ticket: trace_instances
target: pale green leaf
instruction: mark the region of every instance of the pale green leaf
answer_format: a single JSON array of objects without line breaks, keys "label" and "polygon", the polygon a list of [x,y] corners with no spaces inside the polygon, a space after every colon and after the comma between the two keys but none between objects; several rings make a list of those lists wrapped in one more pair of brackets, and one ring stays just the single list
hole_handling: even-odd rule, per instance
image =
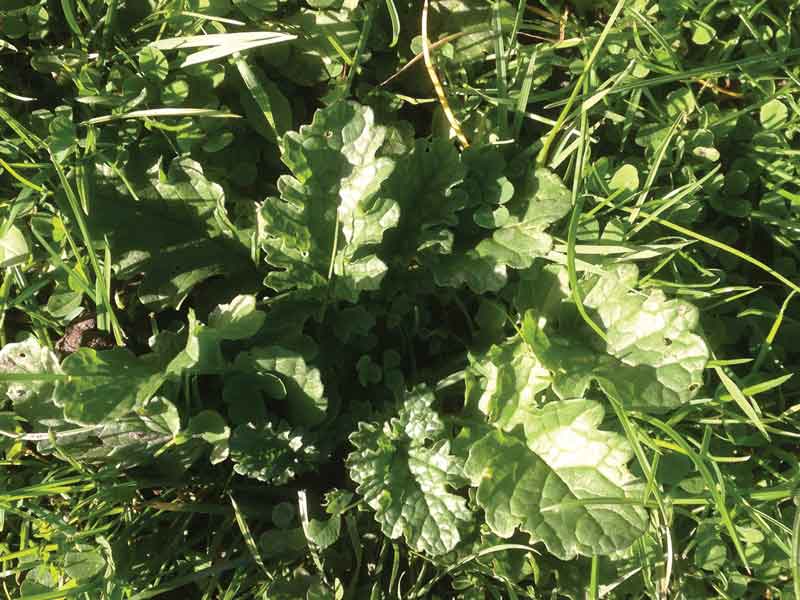
[{"label": "pale green leaf", "polygon": [[467,376],[467,397],[472,398],[480,411],[487,415],[489,421],[502,430],[509,431],[526,419],[528,414],[538,406],[541,393],[550,387],[551,381],[550,371],[543,366],[527,344],[518,338],[514,338],[491,348],[485,355],[474,358]]},{"label": "pale green leaf", "polygon": [[252,295],[238,295],[230,303],[218,305],[209,316],[209,326],[214,329],[218,337],[225,340],[240,340],[254,336],[265,322],[265,312],[256,309],[256,298]]},{"label": "pale green leaf", "polygon": [[386,264],[374,253],[386,230],[396,225],[399,215],[397,203],[379,193],[382,182],[392,173],[394,160],[376,155],[386,136],[385,128],[375,125],[372,109],[353,103],[340,102],[317,112],[311,124],[301,127],[300,132],[288,132],[281,141],[282,159],[294,175],[281,177],[278,183],[281,199],[269,198],[262,207],[267,262],[278,270],[268,274],[266,284],[279,291],[301,289],[324,291],[330,288],[333,297],[355,302],[362,291],[377,289],[387,270]]},{"label": "pale green leaf", "polygon": [[647,515],[642,508],[628,501],[641,495],[642,487],[626,467],[633,454],[624,436],[597,429],[604,416],[603,406],[593,401],[577,399],[549,403],[529,416],[524,423],[525,438],[495,430],[471,446],[464,472],[478,488],[476,499],[485,512],[487,524],[497,535],[508,538],[519,528],[531,535],[531,543],[542,541],[553,555],[566,560],[578,555],[608,554],[627,548],[645,531]]},{"label": "pale green leaf", "polygon": [[65,114],[59,114],[50,121],[48,126],[50,134],[48,138],[48,147],[53,157],[57,161],[62,162],[68,158],[74,151],[77,146],[77,131],[75,126],[70,117]]},{"label": "pale green leaf", "polygon": [[139,417],[146,425],[150,429],[157,432],[173,436],[177,434],[180,430],[180,415],[178,409],[171,401],[164,397],[155,396],[151,399],[140,412]]},{"label": "pale green leaf", "polygon": [[5,268],[17,265],[22,263],[28,258],[30,251],[28,244],[21,230],[14,225],[10,225],[6,230],[5,234],[0,238],[0,268]]},{"label": "pale green leaf", "polygon": [[704,522],[697,528],[696,537],[697,543],[694,550],[694,562],[697,567],[707,571],[717,571],[723,567],[728,559],[728,552],[727,547],[721,537],[721,534],[717,527],[711,522]]},{"label": "pale green leaf", "polygon": [[105,569],[106,562],[98,548],[85,551],[71,551],[66,553],[64,557],[64,569],[67,575],[72,578],[79,581],[87,580],[97,575]]},{"label": "pale green leaf", "polygon": [[[584,303],[587,308],[595,310],[606,333],[606,344],[583,328],[572,332],[568,327],[561,333],[548,333],[541,327],[536,313],[529,311],[523,319],[523,336],[541,362],[551,371],[553,391],[562,399],[583,396],[593,379],[606,391],[628,407],[659,412],[680,406],[696,395],[703,381],[703,374],[709,355],[707,344],[696,332],[698,324],[698,310],[683,300],[667,299],[661,290],[652,289],[645,292],[634,291],[639,271],[633,264],[618,264],[588,278],[585,284]],[[568,292],[562,291],[565,299]]]},{"label": "pale green leaf", "polygon": [[[689,87],[685,87],[672,91],[667,95],[665,108],[668,115],[673,118],[682,113],[688,114],[694,111],[697,107],[695,95]],[[666,136],[669,137],[669,132]]]},{"label": "pale green leaf", "polygon": [[637,168],[630,164],[624,164],[615,172],[609,184],[609,189],[614,190],[623,189],[629,191],[636,191],[639,187],[639,176]]},{"label": "pale green leaf", "polygon": [[357,491],[375,512],[375,517],[385,535],[392,539],[404,536],[408,544],[417,551],[437,555],[443,554],[453,549],[460,540],[459,526],[470,521],[472,516],[466,505],[465,499],[450,492],[448,488],[460,481],[461,463],[449,453],[449,442],[440,439],[432,441],[442,433],[441,421],[431,407],[434,396],[422,388],[409,394],[397,418],[380,426],[360,422],[358,431],[350,435],[350,441],[357,449],[348,456],[347,463],[351,478],[358,484]]},{"label": "pale green leaf", "polygon": [[322,550],[324,550],[335,543],[339,538],[341,527],[341,515],[335,515],[326,519],[320,520],[314,519],[310,519],[305,531],[307,538]]},{"label": "pale green leaf", "polygon": [[[636,368],[639,375],[651,375],[652,385],[634,391],[639,397],[622,400],[633,405],[665,409],[676,407],[692,398],[702,384],[704,371],[709,355],[706,343],[696,332],[700,315],[697,308],[683,300],[667,299],[662,290],[654,289],[639,293],[632,289],[638,278],[638,268],[632,264],[620,264],[608,269],[600,276],[595,276],[591,281],[584,299],[585,306],[596,310],[606,331],[607,339],[606,351],[624,365]],[[618,371],[613,363],[601,364],[606,379],[625,385],[624,379],[632,374],[631,370]]]},{"label": "pale green leaf", "polygon": [[169,66],[166,58],[160,50],[152,46],[148,46],[140,50],[137,55],[139,66],[144,76],[159,81],[163,81],[169,75]]},{"label": "pale green leaf", "polygon": [[498,264],[493,257],[481,256],[474,249],[461,254],[445,255],[438,257],[432,266],[435,280],[439,286],[458,287],[465,284],[476,293],[482,294],[501,290],[507,284],[507,271],[504,265]]},{"label": "pale green leaf", "polygon": [[692,36],[691,38],[694,43],[698,45],[707,45],[716,37],[717,31],[710,25],[701,21],[695,21],[690,24],[692,32]]},{"label": "pale green leaf", "polygon": [[[475,215],[479,225],[493,228],[492,236],[479,242],[472,248],[459,252],[452,252],[453,240],[441,237],[434,246],[438,251],[426,257],[438,285],[456,287],[465,284],[477,293],[496,292],[504,287],[508,278],[507,268],[528,269],[537,257],[546,255],[553,248],[553,239],[545,230],[568,212],[571,203],[570,194],[558,176],[549,170],[542,168],[531,170],[513,198],[508,201],[502,178],[497,175],[497,166],[484,158],[480,161],[473,157],[471,167],[488,170],[487,176],[495,182],[483,182],[484,191],[479,190],[475,181],[482,173],[472,173],[466,181],[465,189],[476,197],[502,202],[502,212],[486,216],[487,206],[480,207]],[[453,210],[459,206],[451,202]]]},{"label": "pale green leaf", "polygon": [[524,269],[530,267],[537,256],[544,256],[552,249],[553,239],[544,231],[548,226],[565,216],[571,206],[571,196],[569,191],[556,174],[546,168],[538,168],[529,175],[518,197],[511,200],[506,206],[510,213],[503,226],[494,231],[492,238],[481,242],[476,249],[480,256],[493,258],[498,264],[517,269]]},{"label": "pale green leaf", "polygon": [[[43,422],[48,423],[51,419],[61,420],[61,412],[52,402],[55,385],[53,381],[2,381],[0,387],[11,401],[17,414],[35,423]],[[51,349],[41,345],[35,337],[30,337],[23,341],[5,345],[0,351],[0,374],[62,374],[57,355]]]},{"label": "pale green leaf", "polygon": [[760,121],[763,127],[770,129],[776,128],[785,123],[788,118],[788,109],[784,103],[778,99],[773,99],[763,105],[760,110]]}]

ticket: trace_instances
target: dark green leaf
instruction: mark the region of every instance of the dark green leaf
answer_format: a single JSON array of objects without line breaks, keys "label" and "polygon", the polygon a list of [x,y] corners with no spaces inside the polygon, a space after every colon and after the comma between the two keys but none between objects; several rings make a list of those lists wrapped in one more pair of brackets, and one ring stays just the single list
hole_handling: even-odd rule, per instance
[{"label": "dark green leaf", "polygon": [[311,469],[316,461],[317,450],[305,438],[301,431],[267,423],[263,426],[241,425],[234,429],[230,441],[230,456],[234,464],[234,469],[238,474],[276,485],[283,485],[296,476]]},{"label": "dark green leaf", "polygon": [[[112,172],[106,173],[96,204],[89,217],[90,228],[96,238],[108,237],[119,277],[129,279],[140,273],[146,273],[138,292],[140,299],[155,309],[179,305],[193,287],[211,277],[225,274],[231,281],[240,281],[240,290],[255,273],[247,249],[234,233],[226,230],[225,198],[222,187],[207,180],[200,165],[188,159],[173,160],[166,176],[161,176],[158,164],[148,172],[146,181],[138,181],[136,187],[137,199],[132,197]],[[111,185],[120,186],[121,190],[111,189]]]},{"label": "dark green leaf", "polygon": [[277,346],[254,348],[237,356],[235,366],[237,370],[250,373],[271,373],[279,376],[286,390],[286,409],[292,423],[307,426],[316,425],[324,419],[327,403],[319,370],[308,365],[299,353]]}]

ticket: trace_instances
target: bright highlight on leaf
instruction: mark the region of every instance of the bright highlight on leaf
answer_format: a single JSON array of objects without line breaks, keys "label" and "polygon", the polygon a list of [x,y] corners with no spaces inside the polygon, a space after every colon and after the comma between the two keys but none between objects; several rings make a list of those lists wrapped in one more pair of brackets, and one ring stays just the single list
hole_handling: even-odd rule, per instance
[{"label": "bright highlight on leaf", "polygon": [[529,414],[524,421],[524,436],[498,431],[491,432],[472,445],[464,472],[477,489],[477,502],[484,509],[488,526],[499,536],[509,538],[518,527],[530,535],[532,543],[543,541],[552,554],[565,560],[581,555],[609,554],[627,548],[644,532],[647,522],[645,510],[635,504],[644,489],[625,466],[634,455],[623,436],[597,429],[605,414],[601,404],[588,400],[576,399],[553,402]]},{"label": "bright highlight on leaf", "polygon": [[584,305],[596,311],[607,336],[607,344],[594,349],[581,341],[591,337],[584,333],[568,335],[550,335],[538,326],[535,313],[526,314],[523,326],[523,338],[543,365],[551,371],[553,379],[553,391],[561,398],[565,399],[584,395],[593,379],[606,392],[627,406],[643,410],[659,412],[680,406],[695,396],[703,383],[703,375],[709,352],[706,342],[696,333],[699,315],[697,308],[682,300],[667,299],[661,290],[639,292],[634,289],[638,276],[638,269],[632,264],[626,263],[607,268],[601,274],[589,276],[584,284]]},{"label": "bright highlight on leaf", "polygon": [[[0,373],[4,375],[24,374],[29,375],[41,374],[45,376],[52,374],[59,374],[63,373],[57,356],[51,349],[41,345],[35,337],[32,336],[21,342],[6,344],[0,351]],[[46,415],[40,414],[41,408],[50,403],[52,399],[55,382],[44,379],[40,381],[3,381],[0,386],[6,397],[12,401],[14,408],[21,416],[39,421],[46,420]]]},{"label": "bright highlight on leaf", "polygon": [[207,62],[259,47],[286,42],[296,39],[296,35],[278,32],[257,32],[243,32],[171,38],[162,39],[151,43],[148,47],[158,50],[172,50],[188,48],[206,47],[208,48],[191,54],[178,66],[182,68]]},{"label": "bright highlight on leaf", "polygon": [[279,269],[267,275],[266,284],[279,291],[300,289],[322,294],[329,290],[334,298],[355,302],[362,291],[378,289],[388,267],[374,252],[386,230],[396,225],[399,215],[397,203],[379,193],[381,185],[393,171],[394,160],[376,155],[386,136],[385,128],[374,125],[374,114],[370,108],[351,103],[340,102],[315,114],[312,124],[285,135],[281,143],[283,161],[294,175],[281,177],[278,183],[282,198],[267,198],[262,208],[266,237],[264,244],[268,263]]},{"label": "bright highlight on leaf", "polygon": [[392,539],[404,536],[408,544],[416,550],[434,555],[443,554],[453,549],[461,539],[459,527],[472,519],[464,498],[447,491],[460,481],[461,465],[457,458],[450,454],[448,442],[443,439],[443,425],[431,406],[434,396],[423,388],[409,393],[397,417],[381,425],[361,423],[358,430],[349,437],[356,450],[348,456],[347,463],[351,478],[358,484],[357,491],[376,512],[375,517],[385,535]]}]

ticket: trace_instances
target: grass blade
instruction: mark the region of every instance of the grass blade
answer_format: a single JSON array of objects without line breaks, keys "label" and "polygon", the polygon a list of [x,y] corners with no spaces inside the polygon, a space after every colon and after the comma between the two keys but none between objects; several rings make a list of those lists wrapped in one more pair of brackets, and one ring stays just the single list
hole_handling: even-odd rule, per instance
[{"label": "grass blade", "polygon": [[[765,272],[796,292],[800,292],[800,286],[780,273],[776,271],[761,261],[748,255],[741,251],[728,245],[691,230],[682,226],[641,211],[642,215],[669,229],[684,234],[732,255],[745,261]],[[631,212],[634,210],[626,207],[616,207],[627,212]]]},{"label": "grass blade", "polygon": [[610,16],[593,49],[578,79],[575,83],[572,92],[569,97],[556,122],[549,132],[537,157],[536,161],[538,165],[542,166],[546,164],[548,156],[549,150],[554,141],[556,136],[563,126],[572,107],[582,87],[583,82],[588,74],[614,24],[619,16],[625,4],[626,0],[618,0],[616,5]]},{"label": "grass blade", "polygon": [[83,44],[86,41],[84,36],[77,21],[77,17],[73,3],[74,0],[62,0],[60,2],[65,19],[70,30],[80,39]]},{"label": "grass blade", "polygon": [[714,501],[715,506],[732,541],[742,564],[749,574],[751,571],[742,545],[725,501],[724,492],[724,484],[722,480],[716,481],[702,458],[694,452],[684,438],[669,425],[656,418],[645,415],[639,415],[638,418],[652,425],[668,436],[692,462],[701,475]]},{"label": "grass blade", "polygon": [[185,67],[200,64],[263,46],[284,42],[295,38],[295,36],[285,35],[282,37],[275,37],[247,42],[217,46],[191,54],[178,66]]},{"label": "grass blade", "polygon": [[399,39],[400,31],[400,21],[397,9],[393,0],[386,0],[386,4],[390,19],[392,28],[392,39],[389,46],[391,48],[395,47]]},{"label": "grass blade", "polygon": [[129,112],[92,118],[81,123],[84,125],[99,124],[122,120],[142,118],[187,117],[222,118],[242,118],[241,116],[223,111],[212,109],[186,108],[156,108]]},{"label": "grass blade", "polygon": [[248,550],[256,563],[259,567],[270,579],[272,578],[263,561],[250,529],[237,503],[232,494],[228,494],[234,510],[236,521],[243,536]]},{"label": "grass blade", "polygon": [[754,401],[752,405],[737,384],[726,374],[722,368],[715,366],[714,370],[728,393],[748,418],[751,424],[759,430],[766,440],[770,441],[770,437],[760,416],[760,411]]},{"label": "grass blade", "polygon": [[666,155],[667,150],[677,132],[680,125],[684,120],[686,116],[684,113],[680,113],[673,122],[667,134],[657,150],[656,157],[650,169],[642,191],[637,199],[635,206],[629,217],[629,221],[632,225],[636,220],[641,209],[645,202],[654,183],[661,164]]},{"label": "grass blade", "polygon": [[147,45],[160,50],[170,50],[203,47],[226,46],[262,41],[268,43],[274,43],[296,39],[295,35],[278,32],[250,31],[252,32],[221,33],[196,36],[186,36],[161,39]]}]

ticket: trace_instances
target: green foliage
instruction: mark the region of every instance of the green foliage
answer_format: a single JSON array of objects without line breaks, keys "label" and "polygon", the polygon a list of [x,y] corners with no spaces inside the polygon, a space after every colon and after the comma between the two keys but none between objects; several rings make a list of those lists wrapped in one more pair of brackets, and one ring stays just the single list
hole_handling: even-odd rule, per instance
[{"label": "green foliage", "polygon": [[295,289],[323,292],[330,286],[332,298],[356,302],[362,291],[378,289],[387,267],[374,253],[374,247],[380,243],[386,230],[396,224],[398,213],[396,204],[378,193],[382,182],[392,173],[393,160],[376,156],[385,138],[385,129],[374,125],[373,110],[350,103],[338,103],[316,113],[312,124],[285,135],[281,143],[282,159],[294,175],[279,179],[280,199],[268,199],[261,208],[266,230],[265,250],[269,264],[282,270],[269,273],[267,284],[279,291]]},{"label": "green foliage", "polygon": [[[800,200],[798,168],[798,11],[793,2],[646,2],[430,0],[425,19],[430,58],[422,61],[422,3],[406,1],[289,0],[5,0],[0,7],[0,325],[0,549],[8,598],[267,600],[439,598],[777,599],[800,598],[797,438]],[[430,85],[433,70],[445,91]]]},{"label": "green foliage", "polygon": [[[144,272],[144,277],[137,289],[138,300],[154,309],[179,306],[191,289],[210,278],[224,274],[233,278],[252,276],[245,247],[231,230],[226,212],[224,191],[221,186],[206,179],[201,164],[187,158],[172,161],[166,176],[161,170],[160,161],[149,169],[132,196],[120,181],[113,190],[102,187],[89,221],[90,232],[99,239],[107,238],[117,267],[117,276],[125,281]],[[113,172],[104,174],[109,180]]]},{"label": "green foliage", "polygon": [[54,404],[63,407],[65,420],[80,424],[96,424],[122,416],[141,406],[157,391],[164,379],[164,375],[126,349],[117,348],[100,352],[89,348],[82,348],[62,361],[62,368],[68,379],[57,382],[54,393]]},{"label": "green foliage", "polygon": [[286,409],[293,422],[303,425],[315,425],[324,419],[327,402],[319,370],[309,366],[301,355],[291,350],[277,346],[256,347],[237,356],[235,366],[239,371],[253,373],[262,376],[276,375],[283,386],[282,395],[288,405]]},{"label": "green foliage", "polygon": [[292,430],[286,427],[275,427],[268,422],[265,426],[255,427],[250,424],[238,426],[232,433],[229,444],[231,457],[236,473],[262,481],[280,485],[285,484],[299,473],[312,470],[316,453],[315,449],[303,436],[302,431]]},{"label": "green foliage", "polygon": [[458,483],[462,468],[458,460],[449,453],[449,443],[443,439],[443,424],[430,407],[435,397],[426,389],[416,389],[408,394],[397,416],[381,426],[362,423],[349,440],[357,450],[349,455],[347,462],[351,477],[358,485],[357,491],[372,508],[384,534],[390,538],[405,537],[407,543],[417,551],[438,555],[451,551],[460,541],[459,522],[468,522],[472,516],[463,498],[450,492],[447,488]]},{"label": "green foliage", "polygon": [[[626,468],[633,453],[623,435],[597,430],[605,412],[601,404],[583,399],[550,402],[542,408],[528,412],[523,418],[524,438],[499,431],[490,432],[471,446],[464,472],[477,489],[476,500],[485,512],[488,526],[501,537],[510,537],[517,526],[531,535],[531,542],[543,541],[551,553],[562,559],[571,559],[577,554],[589,556],[612,553],[626,548],[644,532],[647,523],[644,509],[626,504],[624,499],[641,497],[642,488]],[[592,499],[600,499],[601,503],[593,504]]]},{"label": "green foliage", "polygon": [[539,327],[534,312],[526,316],[522,338],[533,347],[533,352],[553,374],[553,390],[561,399],[583,396],[593,379],[610,395],[630,407],[657,412],[677,408],[695,396],[702,383],[702,376],[708,357],[708,349],[703,339],[694,332],[698,323],[697,309],[685,301],[667,300],[661,290],[653,290],[646,295],[633,290],[639,273],[634,264],[619,265],[587,279],[584,288],[584,304],[596,311],[606,331],[605,354],[593,351],[589,345],[576,343],[580,337],[592,339],[588,328],[579,329],[570,336],[558,336],[551,339]]}]

